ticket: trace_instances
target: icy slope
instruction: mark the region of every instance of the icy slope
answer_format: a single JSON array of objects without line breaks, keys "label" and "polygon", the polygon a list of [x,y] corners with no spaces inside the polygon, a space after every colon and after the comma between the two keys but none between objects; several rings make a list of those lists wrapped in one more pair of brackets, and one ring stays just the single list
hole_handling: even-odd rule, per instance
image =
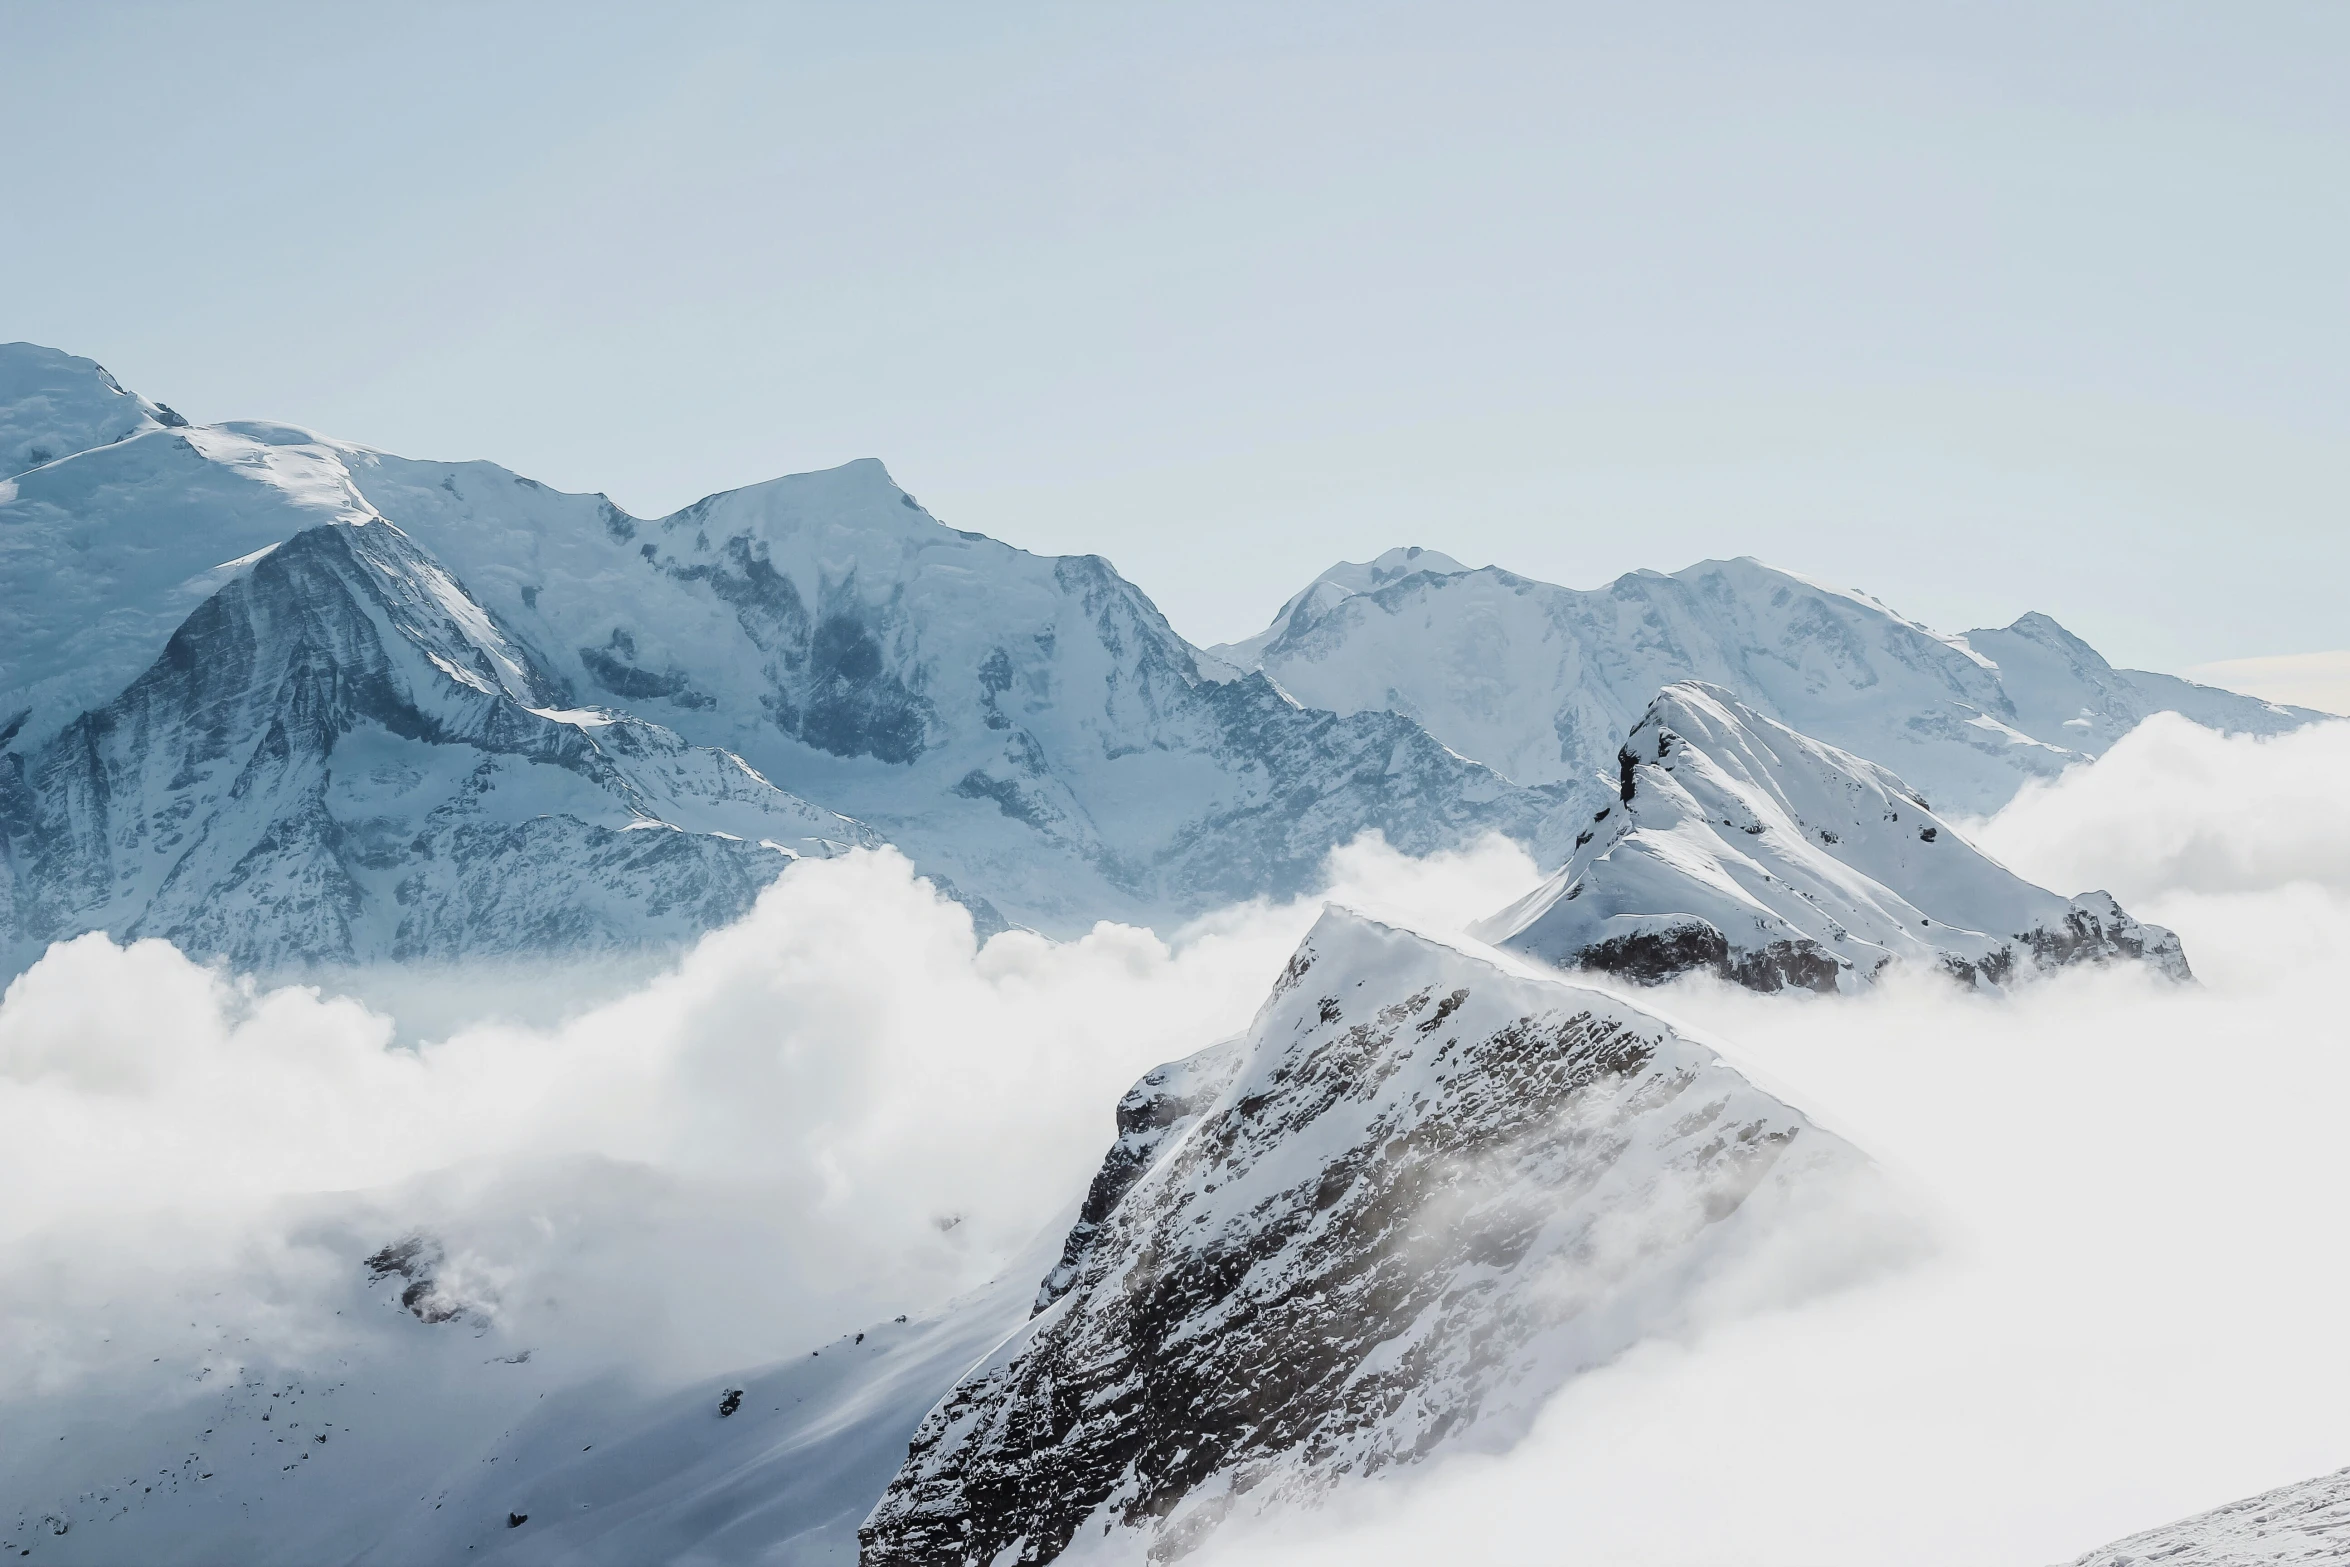
[{"label": "icy slope", "polygon": [[20,966],[49,941],[90,929],[167,937],[188,951],[264,972],[384,959],[623,949],[680,942],[742,914],[788,857],[878,841],[870,831],[777,789],[739,760],[623,714],[560,706],[560,687],[413,540],[381,521],[313,527],[269,552],[196,609],[120,696],[70,721],[47,744],[0,753],[0,929]]},{"label": "icy slope", "polygon": [[30,343],[0,343],[0,481],[80,451],[116,442],[147,430],[183,425],[187,422],[167,406],[152,403],[129,392],[96,362]]},{"label": "icy slope", "polygon": [[2130,1537],[2082,1556],[2073,1567],[2281,1567],[2313,1567],[2350,1561],[2350,1470],[2344,1470],[2248,1498],[2178,1522]]},{"label": "icy slope", "polygon": [[1365,1478],[1452,1445],[1505,1446],[1560,1381],[1686,1319],[1718,1267],[1771,1240],[1815,1203],[1836,1208],[1868,1169],[1859,1155],[1640,1010],[1579,987],[1518,976],[1455,950],[1332,909],[1302,944],[1247,1036],[1146,1077],[1120,1109],[1120,1134],[1032,1322],[988,1357],[924,1420],[903,1468],[863,1529],[865,1566],[1179,1556],[1230,1510],[1312,1498],[1343,1477]]},{"label": "icy slope", "polygon": [[1478,936],[1558,965],[1610,971],[1651,983],[1690,969],[1707,969],[1757,989],[1856,990],[1896,961],[1939,966],[1973,983],[1995,984],[2036,966],[2138,957],[2183,980],[2189,975],[2175,935],[2132,920],[2103,892],[2068,900],[2017,877],[1981,852],[1894,774],[1755,713],[1721,688],[1691,682],[1665,688],[1633,728],[1619,756],[1619,800],[1596,813],[1566,865],[1534,892],[1477,927]]},{"label": "icy slope", "polygon": [[487,463],[417,463],[278,425],[249,423],[140,433],[24,474],[0,507],[0,766],[29,766],[70,724],[118,699],[206,600],[255,570],[273,548],[320,525],[394,523],[485,617],[533,684],[527,706],[631,712],[696,745],[739,754],[776,785],[873,824],[935,874],[1040,928],[1078,930],[1105,916],[1165,918],[1241,897],[1300,891],[1333,845],[1375,828],[1405,850],[1426,851],[1492,828],[1534,840],[1560,809],[1561,791],[1527,791],[1448,751],[1413,722],[1376,710],[1345,717],[1301,708],[1260,677],[1211,680],[1147,598],[1098,557],[1044,558],[938,524],[870,460],[718,495],[656,522],[629,517],[602,497],[559,494]]},{"label": "icy slope", "polygon": [[1704,562],[1677,573],[1635,572],[1597,590],[1575,591],[1494,569],[1412,573],[1360,592],[1296,598],[1264,638],[1213,650],[1219,657],[1267,672],[1300,701],[1342,712],[1388,710],[1417,719],[1449,746],[1527,784],[1612,774],[1614,751],[1658,688],[1691,678],[1722,686],[1760,713],[1895,769],[1949,809],[1982,814],[2005,802],[2023,782],[2096,754],[2148,713],[2175,706],[2204,723],[2236,732],[2277,733],[2318,716],[2163,677],[2116,671],[2045,617],[2029,616],[2008,631],[1943,637],[1873,600],[1745,560]]}]

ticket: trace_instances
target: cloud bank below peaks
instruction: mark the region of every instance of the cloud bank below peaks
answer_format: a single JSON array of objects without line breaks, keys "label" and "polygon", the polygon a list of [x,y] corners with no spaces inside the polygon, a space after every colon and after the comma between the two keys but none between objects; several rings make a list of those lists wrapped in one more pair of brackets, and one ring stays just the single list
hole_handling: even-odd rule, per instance
[{"label": "cloud bank below peaks", "polygon": [[[568,1334],[582,1354],[642,1370],[707,1371],[790,1352],[810,1337],[934,1302],[983,1280],[1082,1190],[1112,1133],[1111,1108],[1139,1073],[1241,1029],[1320,903],[1230,908],[1168,939],[1109,923],[1070,943],[1014,931],[976,945],[968,916],[887,850],[795,865],[739,925],[709,935],[672,969],[554,1026],[479,1022],[407,1049],[391,1019],[352,1000],[301,987],[267,991],[197,966],[166,944],[87,937],[52,948],[0,1001],[0,1180],[16,1196],[0,1216],[0,1308],[31,1355],[0,1355],[0,1390],[95,1373],[139,1335],[80,1307],[204,1284],[268,1317],[281,1353],[300,1341],[283,1327],[318,1277],[416,1229],[476,1258],[480,1276],[548,1269],[549,1290],[518,1276],[483,1294],[475,1315],[525,1337]],[[1367,839],[1331,856],[1334,896],[1453,929],[1534,877],[1522,853],[1497,840],[1460,854],[1413,861]]]}]

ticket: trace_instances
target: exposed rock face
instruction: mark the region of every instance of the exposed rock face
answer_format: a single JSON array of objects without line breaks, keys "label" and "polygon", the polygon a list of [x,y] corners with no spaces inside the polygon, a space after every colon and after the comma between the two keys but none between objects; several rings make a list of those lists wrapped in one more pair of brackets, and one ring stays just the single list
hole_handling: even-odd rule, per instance
[{"label": "exposed rock face", "polygon": [[484,1308],[446,1278],[447,1268],[446,1250],[436,1239],[420,1234],[413,1234],[384,1247],[364,1260],[371,1285],[397,1279],[398,1283],[396,1298],[400,1307],[428,1326],[450,1322]]},{"label": "exposed rock face", "polygon": [[1996,810],[2023,783],[2099,754],[2146,716],[2168,709],[2229,732],[2276,733],[2323,717],[2164,676],[2117,670],[2046,616],[2028,615],[2008,629],[1944,637],[1858,592],[1840,590],[1746,559],[1705,562],[1671,574],[1640,570],[1592,591],[1571,590],[1492,567],[1469,571],[1430,552],[1390,551],[1374,568],[1341,565],[1291,601],[1263,635],[1208,651],[1239,668],[1261,668],[1302,702],[1342,712],[1386,710],[1414,718],[1450,747],[1522,783],[1577,782],[1612,775],[1614,754],[1658,688],[1693,679],[1725,687],[1755,711],[1847,750],[1886,762],[1943,806],[1976,815]]},{"label": "exposed rock face", "polygon": [[1594,814],[1565,865],[1537,890],[1479,925],[1479,936],[1562,967],[1602,971],[1651,985],[1696,969],[1766,992],[1798,987],[1823,992],[1860,989],[1897,962],[1941,967],[1969,984],[1998,985],[2032,971],[2083,962],[2140,961],[2180,980],[2191,977],[2175,934],[2133,919],[2102,891],[2067,899],[2018,878],[1976,848],[1920,794],[1890,772],[1757,714],[1723,689],[1690,682],[1660,693],[1619,752],[1619,801]]},{"label": "exposed rock face", "polygon": [[1248,1036],[1147,1076],[1120,1107],[1119,1136],[1030,1324],[974,1369],[922,1424],[905,1465],[861,1532],[865,1565],[1048,1562],[1077,1540],[1163,1559],[1183,1554],[1225,1515],[1423,1458],[1444,1444],[1505,1445],[1559,1382],[1679,1319],[1713,1261],[1768,1231],[1774,1215],[1865,1170],[1859,1156],[1640,1010],[1576,987],[1513,976],[1459,952],[1333,909],[1300,947]]},{"label": "exposed rock face", "polygon": [[2350,1560],[2350,1468],[2277,1489],[2118,1541],[2082,1556],[2072,1567],[2293,1567],[2316,1567]]}]

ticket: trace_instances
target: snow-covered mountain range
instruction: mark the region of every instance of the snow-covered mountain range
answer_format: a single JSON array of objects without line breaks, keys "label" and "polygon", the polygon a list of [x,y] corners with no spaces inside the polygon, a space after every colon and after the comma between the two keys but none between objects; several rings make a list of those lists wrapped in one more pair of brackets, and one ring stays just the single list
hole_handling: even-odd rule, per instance
[{"label": "snow-covered mountain range", "polygon": [[[12,885],[0,896],[18,966],[50,939],[102,924],[265,965],[664,941],[733,918],[787,849],[888,837],[981,910],[1058,931],[1108,916],[1166,918],[1242,897],[1303,891],[1330,847],[1371,829],[1418,853],[1493,829],[1531,838],[1558,803],[1447,750],[1406,718],[1303,710],[1261,677],[1211,681],[1149,600],[1098,557],[1044,558],[936,523],[870,460],[713,497],[656,522],[630,518],[601,497],[558,494],[489,464],[417,463],[271,424],[172,427],[135,411],[96,365],[74,360],[98,411],[80,433],[103,443],[17,475],[0,494],[0,806]],[[15,349],[0,359],[0,407],[50,408],[61,355]],[[673,842],[608,835],[660,827]],[[648,780],[649,756],[678,778]]]},{"label": "snow-covered mountain range", "polygon": [[1892,773],[1759,715],[1722,688],[1686,681],[1662,691],[1618,750],[1619,798],[1597,811],[1564,866],[1537,889],[1475,928],[1483,938],[1563,966],[1607,971],[1651,983],[1697,968],[1761,989],[1855,990],[1899,961],[1941,968],[1971,984],[1996,985],[2035,970],[2078,962],[2135,958],[2181,980],[2190,976],[2175,935],[2134,921],[2103,891],[2066,899],[2019,878],[1975,847],[1959,829]]},{"label": "snow-covered mountain range", "polygon": [[2226,732],[2276,733],[2323,717],[2181,680],[2115,668],[2045,615],[2029,614],[2007,629],[1946,636],[1907,619],[1865,594],[1825,586],[1749,559],[1705,562],[1669,575],[1641,570],[1589,592],[1558,587],[1491,566],[1471,571],[1429,551],[1392,550],[1369,565],[1340,564],[1291,600],[1264,634],[1209,651],[1232,667],[1263,670],[1299,701],[1340,712],[1389,711],[1416,719],[1447,745],[1525,784],[1612,778],[1617,747],[1662,686],[1693,679],[1729,689],[1758,713],[1894,769],[1946,810],[1983,815],[2009,800],[2021,784],[2099,754],[2150,713],[2169,709]]},{"label": "snow-covered mountain range", "polygon": [[1652,1016],[1583,988],[1512,974],[1460,951],[1332,908],[1306,938],[1246,1036],[1148,1075],[1120,1108],[1120,1132],[1032,1320],[973,1368],[923,1422],[906,1463],[862,1531],[865,1567],[961,1561],[1044,1563],[1082,1543],[1071,1559],[1166,1560],[1184,1554],[1228,1515],[1301,1500],[1452,1447],[1506,1447],[1559,1383],[1686,1317],[1716,1270],[1798,1228],[1805,1204],[1838,1208],[1864,1159]]},{"label": "snow-covered mountain range", "polygon": [[488,463],[417,462],[267,422],[193,427],[84,360],[24,344],[0,347],[0,710],[0,947],[13,971],[53,939],[100,926],[275,970],[385,959],[663,947],[734,917],[790,854],[888,839],[980,916],[1070,933],[1104,917],[1162,922],[1236,899],[1307,891],[1330,848],[1369,830],[1416,854],[1500,830],[1555,867],[1612,789],[1615,750],[1663,683],[1713,679],[1762,714],[1898,767],[1946,809],[1975,810],[2104,746],[2158,705],[2232,728],[2275,730],[2314,716],[2110,666],[2045,618],[1945,639],[1869,601],[1742,561],[1632,577],[1584,595],[1413,549],[1324,573],[1256,640],[1203,654],[1100,557],[1042,557],[937,523],[872,460],[713,496],[664,519],[632,518],[601,496],[562,494]]}]

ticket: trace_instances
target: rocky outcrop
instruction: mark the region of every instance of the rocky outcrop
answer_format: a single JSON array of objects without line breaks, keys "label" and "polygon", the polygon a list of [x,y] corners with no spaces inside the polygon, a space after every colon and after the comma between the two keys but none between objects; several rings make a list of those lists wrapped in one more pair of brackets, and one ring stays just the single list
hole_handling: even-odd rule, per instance
[{"label": "rocky outcrop", "polygon": [[1577,987],[1515,976],[1441,945],[1333,909],[1302,944],[1246,1037],[1148,1076],[1120,1106],[1119,1136],[1029,1324],[971,1371],[922,1423],[900,1472],[861,1532],[865,1567],[1050,1561],[1079,1538],[1114,1555],[1181,1556],[1231,1511],[1317,1496],[1330,1484],[1416,1462],[1450,1445],[1506,1445],[1560,1381],[1681,1320],[1713,1267],[1742,1245],[1763,1243],[1787,1213],[1866,1171],[1858,1154],[1638,1009]]}]

